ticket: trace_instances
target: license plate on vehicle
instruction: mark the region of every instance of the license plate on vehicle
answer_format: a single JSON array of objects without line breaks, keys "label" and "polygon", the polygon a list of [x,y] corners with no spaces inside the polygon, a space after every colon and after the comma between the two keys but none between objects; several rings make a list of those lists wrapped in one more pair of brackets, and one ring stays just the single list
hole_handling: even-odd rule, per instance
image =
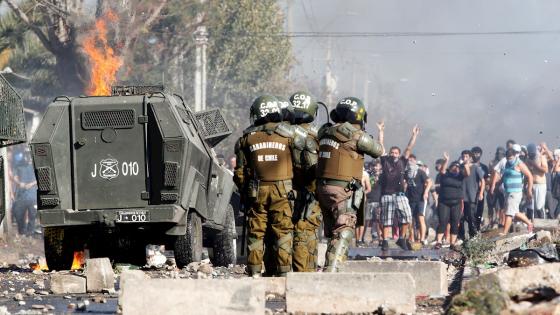
[{"label": "license plate on vehicle", "polygon": [[116,221],[119,222],[149,222],[150,220],[149,212],[147,211],[118,211],[117,214]]}]

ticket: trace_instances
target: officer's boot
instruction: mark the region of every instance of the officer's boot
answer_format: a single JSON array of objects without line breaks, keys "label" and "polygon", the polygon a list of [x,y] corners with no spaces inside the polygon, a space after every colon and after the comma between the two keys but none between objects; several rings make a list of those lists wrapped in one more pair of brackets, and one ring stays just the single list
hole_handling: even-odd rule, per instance
[{"label": "officer's boot", "polygon": [[351,228],[346,227],[339,231],[335,233],[334,238],[330,242],[327,251],[326,263],[324,271],[327,272],[338,272],[338,269],[341,263],[345,261],[347,257],[348,249],[354,233]]},{"label": "officer's boot", "polygon": [[286,276],[287,273],[291,271],[292,265],[292,257],[293,239],[293,235],[291,231],[277,240],[276,248],[276,252],[278,256],[278,263],[277,276]]}]

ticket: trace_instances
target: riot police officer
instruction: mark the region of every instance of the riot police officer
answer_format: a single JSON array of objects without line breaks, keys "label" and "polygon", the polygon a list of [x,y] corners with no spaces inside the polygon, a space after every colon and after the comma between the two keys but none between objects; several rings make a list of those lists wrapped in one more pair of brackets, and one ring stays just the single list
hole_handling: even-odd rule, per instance
[{"label": "riot police officer", "polygon": [[367,120],[367,114],[364,104],[360,99],[353,97],[346,97],[339,101],[335,109],[331,111],[330,115],[335,125],[326,124],[319,131],[319,157],[317,167],[317,197],[322,210],[325,228],[325,234],[329,239],[326,257],[325,271],[330,272],[338,271],[339,264],[347,258],[348,248],[354,234],[358,210],[363,206],[364,198],[361,185],[364,163],[364,153],[376,158],[381,155],[383,150],[380,144],[364,131]]},{"label": "riot police officer", "polygon": [[292,187],[293,170],[292,165],[292,151],[296,148],[304,148],[305,140],[295,134],[294,130],[288,123],[282,123],[283,115],[277,98],[272,96],[261,96],[254,101],[250,110],[250,116],[253,127],[247,129],[236,145],[237,163],[234,174],[234,179],[239,188],[252,198],[248,215],[249,219],[248,242],[248,271],[253,277],[258,277],[261,273],[264,251],[264,238],[269,225],[274,241],[273,251],[276,257],[276,274],[282,275],[290,271],[292,263],[293,229],[292,217],[293,211],[291,202],[295,199]]},{"label": "riot police officer", "polygon": [[296,196],[294,216],[294,237],[293,270],[297,272],[309,272],[316,271],[317,263],[318,230],[322,220],[320,207],[315,197],[315,176],[318,151],[317,128],[312,124],[317,114],[318,104],[310,94],[305,92],[300,91],[293,94],[290,98],[290,102],[293,108],[293,115],[292,122],[295,127],[296,132],[305,137],[306,141],[306,146],[304,150],[294,150],[293,164],[294,170],[294,177],[293,181],[294,189],[297,193]]}]

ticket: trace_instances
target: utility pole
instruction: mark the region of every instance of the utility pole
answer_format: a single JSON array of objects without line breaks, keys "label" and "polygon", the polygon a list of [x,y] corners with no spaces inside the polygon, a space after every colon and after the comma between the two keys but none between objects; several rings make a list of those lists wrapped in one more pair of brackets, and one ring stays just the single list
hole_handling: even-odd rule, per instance
[{"label": "utility pole", "polygon": [[372,109],[370,108],[369,99],[369,84],[371,83],[369,79],[369,70],[367,69],[366,71],[364,83],[364,89],[363,93],[364,101],[364,105],[365,103],[368,111],[369,113]]},{"label": "utility pole", "polygon": [[328,44],[326,61],[325,84],[325,99],[328,104],[334,104],[334,96],[336,89],[337,82],[335,77],[332,72],[332,40],[330,37],[328,40]]},{"label": "utility pole", "polygon": [[[208,39],[208,33],[206,27],[202,25],[198,26],[193,34],[195,42],[195,81],[194,85],[195,93],[195,111],[206,110],[206,81],[207,57],[206,55]],[[202,12],[197,15],[197,22],[202,23],[205,14]],[[200,4],[204,4],[206,0],[200,0]]]}]

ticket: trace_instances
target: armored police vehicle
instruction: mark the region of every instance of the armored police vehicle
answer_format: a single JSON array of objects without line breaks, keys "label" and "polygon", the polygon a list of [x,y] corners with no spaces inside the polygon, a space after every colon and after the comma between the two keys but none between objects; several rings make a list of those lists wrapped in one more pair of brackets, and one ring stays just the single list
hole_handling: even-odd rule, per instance
[{"label": "armored police vehicle", "polygon": [[[25,142],[27,140],[26,135],[25,122],[22,98],[9,83],[4,76],[0,73],[0,148]],[[4,180],[6,176],[5,167],[6,164],[1,151],[0,154],[0,225],[6,213],[6,193]]]},{"label": "armored police vehicle", "polygon": [[235,263],[236,255],[235,217],[230,202],[233,187],[232,174],[218,163],[213,147],[230,134],[231,130],[218,108],[194,113],[178,95],[167,93],[162,86],[121,86],[113,88],[113,96],[73,97],[59,96],[50,104],[31,142],[31,148],[38,185],[38,207],[41,224],[44,228],[44,241],[47,264],[51,270],[69,269],[75,251],[88,249],[90,257],[109,257],[117,261],[124,260],[142,262],[145,244],[166,244],[166,248],[173,249],[177,265],[181,267],[193,261],[201,260],[204,245],[213,249],[214,264],[223,265]]}]

